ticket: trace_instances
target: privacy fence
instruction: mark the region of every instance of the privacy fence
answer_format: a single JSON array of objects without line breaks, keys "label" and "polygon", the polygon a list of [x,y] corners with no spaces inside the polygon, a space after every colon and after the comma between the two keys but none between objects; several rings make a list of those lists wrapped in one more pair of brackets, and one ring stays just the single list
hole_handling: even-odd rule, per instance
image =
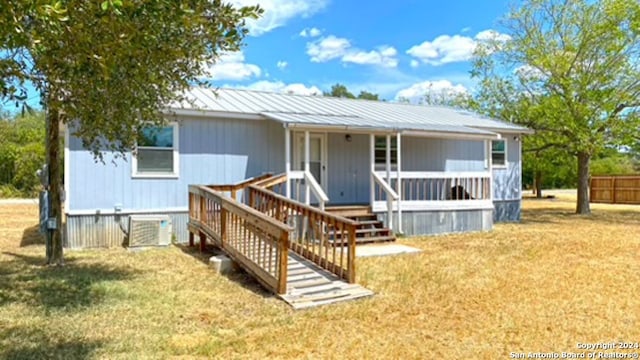
[{"label": "privacy fence", "polygon": [[590,186],[590,202],[595,203],[624,204],[640,204],[640,175],[621,175],[617,176],[592,176]]}]

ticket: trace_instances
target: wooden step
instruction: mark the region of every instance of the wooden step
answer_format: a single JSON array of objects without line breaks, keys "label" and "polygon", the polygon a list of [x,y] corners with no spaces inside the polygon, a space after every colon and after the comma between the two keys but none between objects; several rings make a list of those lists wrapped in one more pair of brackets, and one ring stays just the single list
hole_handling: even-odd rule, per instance
[{"label": "wooden step", "polygon": [[346,205],[344,206],[331,206],[325,207],[325,211],[329,212],[333,214],[345,217],[359,216],[363,215],[367,215],[371,213],[371,207],[368,205]]},{"label": "wooden step", "polygon": [[[395,236],[391,235],[385,236],[363,237],[356,238],[356,244],[366,244],[373,243],[388,242],[392,242],[396,240]],[[333,245],[339,245],[343,246],[346,245],[346,241],[339,239],[329,240],[329,243]]]},{"label": "wooden step", "polygon": [[[376,234],[385,235],[390,235],[391,231],[389,229],[385,228],[379,228],[375,227],[373,228],[362,228],[356,229],[356,237],[365,237],[368,235]],[[338,238],[342,237],[342,232],[332,233],[330,231],[329,236],[332,237]]]}]

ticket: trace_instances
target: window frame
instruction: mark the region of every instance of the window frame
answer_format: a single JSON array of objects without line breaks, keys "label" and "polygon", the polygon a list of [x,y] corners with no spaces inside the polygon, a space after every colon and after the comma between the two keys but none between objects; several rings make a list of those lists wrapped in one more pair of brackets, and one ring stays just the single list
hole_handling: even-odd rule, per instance
[{"label": "window frame", "polygon": [[[132,178],[151,179],[156,178],[173,179],[179,178],[180,167],[179,160],[179,151],[180,147],[179,140],[179,124],[176,122],[168,122],[165,127],[173,127],[173,145],[171,149],[165,148],[168,151],[172,151],[173,155],[173,172],[138,172],[138,162],[137,153],[139,148],[136,143],[135,151],[131,153],[132,162],[131,173]],[[143,149],[159,149],[156,147],[148,147],[140,147]]]},{"label": "window frame", "polygon": [[[386,135],[374,135],[374,165],[377,170],[382,170],[386,169]],[[390,143],[391,149],[390,153],[391,161],[391,168],[396,170],[397,166],[398,155],[397,136],[391,136]],[[378,151],[384,151],[382,158],[385,160],[382,162],[378,162]],[[378,146],[378,139],[384,139],[383,147]]]},{"label": "window frame", "polygon": [[[507,168],[508,159],[507,156],[507,150],[508,144],[506,139],[502,138],[503,139],[492,139],[491,142],[491,154],[490,152],[491,159],[491,163],[493,168]],[[493,145],[494,142],[502,142],[504,145],[504,151],[502,152],[494,152]],[[494,153],[499,154],[504,154],[504,163],[502,164],[496,164],[493,157]]]}]

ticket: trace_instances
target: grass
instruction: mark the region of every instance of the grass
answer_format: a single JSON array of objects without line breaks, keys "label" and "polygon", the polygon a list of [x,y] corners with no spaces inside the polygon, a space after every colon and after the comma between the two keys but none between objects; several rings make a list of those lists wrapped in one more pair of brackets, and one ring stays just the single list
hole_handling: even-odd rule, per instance
[{"label": "grass", "polygon": [[221,276],[213,274],[195,253],[176,247],[133,253],[120,249],[67,252],[65,268],[42,267],[44,248],[36,230],[37,208],[31,205],[0,206],[0,359],[77,358],[141,359],[150,358],[469,358],[509,358],[510,352],[578,352],[577,342],[640,341],[640,207],[595,205],[593,216],[573,216],[574,200],[565,194],[554,200],[526,200],[522,224],[498,224],[493,232],[420,238],[403,238],[398,242],[423,249],[419,255],[358,259],[358,281],[378,293],[374,298],[296,312],[263,290],[246,275]]}]

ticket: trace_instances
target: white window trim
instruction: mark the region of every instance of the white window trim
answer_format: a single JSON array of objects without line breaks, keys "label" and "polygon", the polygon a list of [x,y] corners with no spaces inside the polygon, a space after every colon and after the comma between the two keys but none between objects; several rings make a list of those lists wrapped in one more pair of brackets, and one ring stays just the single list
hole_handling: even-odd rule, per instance
[{"label": "white window trim", "polygon": [[132,160],[131,174],[132,178],[147,179],[152,179],[156,178],[163,179],[179,178],[180,167],[179,158],[179,151],[180,147],[179,140],[179,124],[176,122],[171,122],[166,125],[173,127],[173,157],[174,173],[154,173],[148,172],[142,173],[138,173],[137,168],[137,156],[132,152],[131,156]]},{"label": "white window trim", "polygon": [[493,168],[503,169],[507,168],[508,160],[507,152],[508,146],[508,144],[507,139],[503,138],[499,139],[495,139],[491,140],[491,145],[490,150],[491,148],[491,153],[490,155],[493,160],[493,147],[492,145],[493,141],[502,141],[504,144],[504,164],[495,164],[492,159],[491,164]]}]

